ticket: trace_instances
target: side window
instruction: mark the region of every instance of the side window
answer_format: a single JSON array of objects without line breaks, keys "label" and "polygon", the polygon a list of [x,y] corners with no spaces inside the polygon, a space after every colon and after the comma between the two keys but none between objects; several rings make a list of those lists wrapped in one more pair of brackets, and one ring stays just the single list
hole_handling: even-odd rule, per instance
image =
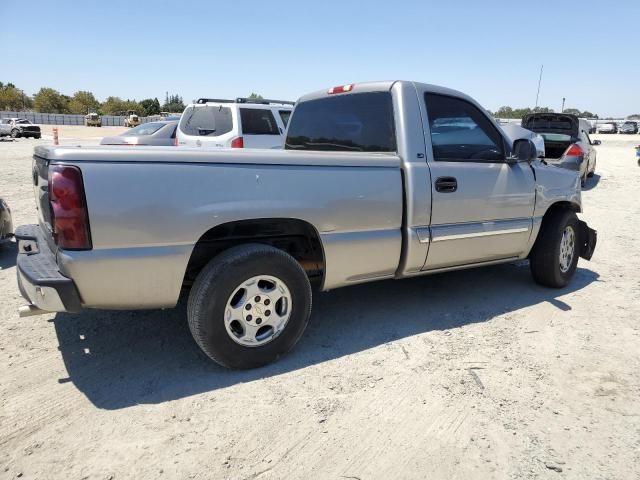
[{"label": "side window", "polygon": [[462,161],[499,162],[505,160],[504,143],[502,136],[488,118],[477,108],[467,101],[454,97],[439,94],[425,93],[425,99],[434,157],[435,161]]},{"label": "side window", "polygon": [[288,124],[289,119],[291,115],[291,111],[289,110],[279,110],[279,114],[283,123],[284,126],[286,127]]},{"label": "side window", "polygon": [[243,134],[262,135],[279,135],[280,132],[274,117],[272,111],[267,109],[258,109],[240,108],[241,121]]}]

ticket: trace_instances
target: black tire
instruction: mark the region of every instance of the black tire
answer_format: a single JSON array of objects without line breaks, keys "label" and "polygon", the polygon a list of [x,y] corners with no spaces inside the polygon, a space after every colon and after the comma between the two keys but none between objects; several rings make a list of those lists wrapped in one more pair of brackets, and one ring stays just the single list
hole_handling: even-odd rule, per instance
[{"label": "black tire", "polygon": [[19,138],[21,135],[20,136],[20,131],[18,129],[15,129],[11,130],[11,137],[15,139],[15,138]]},{"label": "black tire", "polygon": [[41,139],[41,135],[39,134],[34,137],[36,139]]},{"label": "black tire", "polygon": [[[539,233],[530,255],[530,266],[533,277],[536,282],[542,285],[557,288],[562,288],[570,282],[576,270],[579,254],[578,248],[580,244],[578,218],[574,212],[567,210],[556,210],[549,213],[544,219]],[[575,236],[573,256],[569,268],[563,273],[560,264],[560,250],[563,233],[568,226],[572,227]]]},{"label": "black tire", "polygon": [[[297,343],[306,328],[310,318],[312,299],[311,287],[307,275],[298,262],[287,253],[270,246],[261,244],[247,244],[231,248],[212,259],[198,275],[189,296],[187,310],[189,327],[196,342],[206,355],[219,364],[230,368],[243,369],[259,367],[274,361],[287,352]],[[276,277],[285,283],[291,294],[291,314],[284,328],[278,336],[261,346],[244,346],[233,340],[227,331],[224,320],[224,314],[227,303],[233,293],[244,281],[258,275],[268,275]]]}]

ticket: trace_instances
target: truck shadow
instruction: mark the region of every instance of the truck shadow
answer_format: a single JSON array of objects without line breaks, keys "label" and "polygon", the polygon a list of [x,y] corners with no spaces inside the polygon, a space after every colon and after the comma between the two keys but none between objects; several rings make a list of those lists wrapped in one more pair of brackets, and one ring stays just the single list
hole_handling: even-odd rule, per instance
[{"label": "truck shadow", "polygon": [[118,409],[140,404],[155,404],[282,374],[375,347],[391,341],[434,330],[445,330],[489,320],[498,315],[545,302],[549,302],[564,311],[571,310],[571,306],[558,298],[583,288],[598,279],[598,273],[579,267],[571,284],[560,291],[534,285],[526,263],[455,272],[400,281],[387,281],[360,285],[315,295],[311,323],[301,341],[293,351],[272,365],[249,371],[232,371],[218,366],[207,358],[193,342],[187,324],[184,302],[172,310],[127,312],[89,311],[75,315],[58,313],[53,320],[62,355],[69,377],[58,382],[71,382],[99,408]]},{"label": "truck shadow", "polygon": [[17,250],[17,244],[13,241],[3,241],[5,242],[0,244],[0,270],[8,269],[15,266],[16,262]]}]

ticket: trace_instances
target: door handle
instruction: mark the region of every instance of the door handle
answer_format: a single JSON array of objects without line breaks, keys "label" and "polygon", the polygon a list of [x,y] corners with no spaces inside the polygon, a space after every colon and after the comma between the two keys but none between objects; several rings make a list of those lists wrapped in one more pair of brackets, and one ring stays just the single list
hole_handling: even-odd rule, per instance
[{"label": "door handle", "polygon": [[446,193],[451,193],[457,191],[457,182],[456,178],[452,177],[438,177],[435,182],[435,188],[437,192]]}]

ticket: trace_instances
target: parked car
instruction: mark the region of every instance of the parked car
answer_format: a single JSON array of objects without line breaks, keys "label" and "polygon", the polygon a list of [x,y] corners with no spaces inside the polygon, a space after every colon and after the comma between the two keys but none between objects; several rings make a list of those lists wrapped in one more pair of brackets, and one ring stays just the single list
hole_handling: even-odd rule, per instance
[{"label": "parked car", "polygon": [[560,113],[535,113],[525,115],[522,120],[522,127],[537,133],[543,137],[545,146],[545,161],[550,164],[578,172],[583,187],[587,178],[593,176],[596,168],[596,152],[593,146],[601,144],[599,140],[592,141],[584,128],[589,128],[575,115]]},{"label": "parked car", "polygon": [[13,226],[11,212],[10,208],[4,200],[0,197],[0,245],[10,239],[13,235]]},{"label": "parked car", "polygon": [[637,134],[638,132],[638,126],[636,122],[632,121],[625,121],[621,126],[619,130],[620,135],[621,134]]},{"label": "parked car", "polygon": [[308,324],[312,302],[312,282],[323,291],[374,280],[402,278],[528,259],[535,282],[554,288],[566,286],[575,273],[579,256],[590,260],[596,244],[596,233],[575,215],[582,210],[580,183],[576,173],[538,161],[535,145],[527,138],[511,141],[478,102],[455,90],[405,80],[338,86],[301,97],[291,117],[284,150],[201,150],[197,149],[37,146],[32,169],[40,224],[18,227],[18,284],[27,304],[19,310],[22,316],[51,311],[77,312],[84,308],[131,309],[175,307],[182,289],[190,289],[187,311],[189,325],[197,344],[214,360],[229,367],[246,368],[267,364],[294,347]]},{"label": "parked car", "polygon": [[606,123],[598,124],[597,129],[597,133],[602,134],[614,134],[618,132],[617,124],[613,122],[610,122]]},{"label": "parked car", "polygon": [[13,138],[20,138],[20,137],[40,139],[41,137],[41,131],[39,126],[33,124],[28,120],[20,118],[5,118],[0,120],[0,136],[10,136]]},{"label": "parked car", "polygon": [[177,137],[178,145],[185,146],[226,148],[282,148],[287,123],[293,107],[294,102],[276,100],[239,98],[232,100],[213,99],[201,98],[194,104],[188,105],[182,115],[178,128]]},{"label": "parked car", "polygon": [[85,126],[90,126],[101,127],[102,125],[102,118],[96,113],[90,113],[86,115],[85,116]]},{"label": "parked car", "polygon": [[175,145],[175,138],[177,125],[178,121],[159,121],[145,123],[116,136],[104,137],[100,142],[101,145],[123,145],[140,146],[144,145],[159,146],[168,146]]},{"label": "parked car", "polygon": [[124,121],[124,126],[127,127],[135,127],[139,125],[140,125],[140,119],[137,113],[133,110],[129,110],[126,117]]}]

